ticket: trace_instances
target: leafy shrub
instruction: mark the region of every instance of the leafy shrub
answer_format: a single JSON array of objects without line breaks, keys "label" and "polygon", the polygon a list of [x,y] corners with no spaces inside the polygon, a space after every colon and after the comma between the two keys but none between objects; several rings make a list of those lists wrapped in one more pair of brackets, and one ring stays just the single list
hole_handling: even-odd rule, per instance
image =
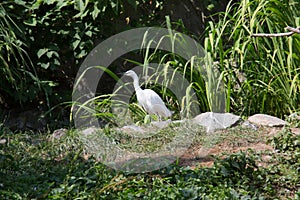
[{"label": "leafy shrub", "polygon": [[296,152],[296,153],[300,152],[300,138],[299,136],[294,134],[289,130],[283,130],[285,131],[281,131],[277,136],[272,139],[271,143],[274,147],[277,150],[281,152]]},{"label": "leafy shrub", "polygon": [[[92,38],[99,32],[96,26],[88,20],[99,18],[104,15],[104,12],[101,13],[97,6],[98,2],[68,1],[54,1],[38,1],[30,3],[26,1],[16,1],[3,3],[3,7],[6,7],[8,16],[12,16],[20,28],[19,31],[24,44],[23,47],[32,61],[33,69],[22,70],[25,75],[32,78],[31,82],[24,81],[24,88],[20,88],[18,92],[19,95],[17,99],[22,103],[25,103],[36,98],[40,90],[44,90],[46,97],[41,99],[49,101],[49,96],[55,96],[53,92],[53,87],[61,84],[64,79],[71,75],[70,70],[76,71],[76,68],[72,69],[87,53],[92,47],[93,43]],[[20,70],[21,66],[17,63],[10,63],[12,69],[16,71]],[[9,92],[9,85],[7,91],[10,96],[14,97],[15,93]],[[27,89],[33,86],[32,89],[36,95],[34,95]],[[100,10],[110,5],[100,5]],[[93,12],[86,16],[91,9]],[[23,62],[27,60],[22,59]]]},{"label": "leafy shrub", "polygon": [[290,193],[297,192],[297,188],[299,189],[300,178],[299,174],[300,164],[300,136],[293,134],[289,129],[285,129],[280,132],[273,138],[269,141],[278,153],[273,155],[274,159],[274,163],[269,166],[269,173],[275,175],[270,178],[273,183],[274,187],[282,188],[278,192],[278,194],[283,195],[287,195]]},{"label": "leafy shrub", "polygon": [[[91,0],[87,1],[79,0],[73,0],[61,1],[57,0],[27,1],[19,0],[17,1],[5,1],[0,4],[1,44],[0,48],[2,53],[0,66],[1,94],[9,107],[20,104],[25,105],[29,102],[42,105],[42,107],[50,108],[58,103],[70,100],[71,91],[74,77],[81,61],[90,51],[96,43],[120,31],[130,27],[133,23],[127,25],[123,17],[124,10],[141,9],[148,3],[144,1],[121,1],[117,0],[105,1]],[[141,25],[157,15],[153,14],[150,16],[145,16],[144,21],[135,24],[135,26]],[[148,10],[156,10],[155,5]]]}]

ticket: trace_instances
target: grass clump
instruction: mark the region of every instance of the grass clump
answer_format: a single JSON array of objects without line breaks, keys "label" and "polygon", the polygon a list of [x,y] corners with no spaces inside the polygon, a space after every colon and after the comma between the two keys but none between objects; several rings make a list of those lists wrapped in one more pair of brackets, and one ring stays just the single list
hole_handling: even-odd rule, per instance
[{"label": "grass clump", "polygon": [[299,44],[300,34],[295,34],[290,37],[276,37],[272,38],[262,37],[252,37],[252,33],[278,33],[285,32],[284,28],[288,26],[296,27],[300,25],[299,16],[299,1],[270,1],[266,0],[260,1],[257,0],[253,1],[244,0],[234,5],[233,1],[229,3],[225,12],[217,23],[210,22],[206,32],[205,43],[205,48],[210,54],[213,60],[224,75],[224,79],[227,91],[227,98],[230,98],[230,107],[227,109],[248,116],[255,113],[266,113],[283,118],[284,116],[299,110],[299,77],[299,67],[300,61],[299,56],[300,48]]}]

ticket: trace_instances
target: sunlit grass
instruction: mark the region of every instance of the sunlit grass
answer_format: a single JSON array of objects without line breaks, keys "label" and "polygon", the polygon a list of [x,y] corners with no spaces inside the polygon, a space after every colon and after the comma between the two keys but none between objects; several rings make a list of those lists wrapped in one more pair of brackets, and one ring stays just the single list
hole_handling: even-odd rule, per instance
[{"label": "sunlit grass", "polygon": [[[148,198],[156,196],[166,199],[173,197],[178,198],[199,197],[216,198],[220,197],[238,199],[242,197],[272,199],[276,197],[286,198],[297,195],[297,186],[299,179],[297,168],[299,161],[297,143],[300,137],[293,135],[287,128],[274,137],[269,138],[272,146],[278,150],[267,155],[272,159],[263,166],[256,165],[262,161],[266,153],[253,150],[242,151],[231,154],[219,152],[221,157],[214,155],[214,165],[210,167],[199,167],[193,170],[188,167],[178,165],[178,161],[157,171],[139,174],[129,174],[113,170],[103,164],[96,159],[96,155],[88,151],[80,134],[77,130],[70,130],[58,140],[49,135],[32,133],[12,133],[7,130],[1,132],[0,137],[7,139],[6,143],[0,145],[0,199],[19,199],[38,198],[55,199],[59,198],[102,199],[113,198],[126,199],[129,195],[135,198],[143,197]],[[256,131],[239,127],[214,133],[211,137],[207,137],[206,132],[194,127],[193,130],[198,131],[191,147],[195,148],[205,144],[208,149],[221,144],[228,149],[260,143],[265,143],[267,138],[265,138],[267,129],[260,129]],[[179,134],[187,130],[179,126],[171,126],[161,130],[149,138],[139,139],[118,131],[110,129],[99,129],[113,139],[117,140],[122,148],[127,148],[132,151],[152,151],[159,147],[162,142],[168,143],[175,133]],[[188,193],[182,193],[183,189]]]},{"label": "sunlit grass", "polygon": [[254,113],[267,113],[281,117],[299,110],[299,72],[299,68],[300,60],[298,55],[300,51],[299,41],[300,36],[296,34],[290,37],[268,38],[257,38],[251,37],[251,33],[277,33],[284,32],[286,26],[291,26],[295,27],[299,26],[299,8],[298,10],[299,2],[295,1],[250,1],[244,0],[239,4],[229,4],[221,19],[218,23],[210,23],[206,31],[205,49],[212,54],[212,59],[218,63],[218,67],[223,73],[227,91],[227,95],[230,96],[230,111],[239,113],[243,115],[250,115]]}]

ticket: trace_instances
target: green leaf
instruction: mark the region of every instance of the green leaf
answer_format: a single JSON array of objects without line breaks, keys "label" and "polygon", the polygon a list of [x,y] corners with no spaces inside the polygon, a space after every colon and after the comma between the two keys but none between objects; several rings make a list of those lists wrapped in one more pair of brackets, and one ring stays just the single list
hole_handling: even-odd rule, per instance
[{"label": "green leaf", "polygon": [[45,69],[48,69],[50,65],[49,61],[48,63],[40,63],[40,66]]},{"label": "green leaf", "polygon": [[33,17],[29,19],[25,21],[24,20],[24,24],[28,25],[29,26],[36,26],[37,25],[37,21],[35,17]]},{"label": "green leaf", "polygon": [[76,49],[78,46],[80,42],[80,40],[76,40],[72,43],[73,49]]},{"label": "green leaf", "polygon": [[58,59],[54,59],[54,64],[56,65],[60,65],[60,63]]},{"label": "green leaf", "polygon": [[76,57],[80,59],[87,55],[87,52],[84,50],[82,50]]},{"label": "green leaf", "polygon": [[59,57],[58,53],[55,51],[48,51],[46,54],[48,58],[54,57],[52,56],[54,55],[55,57]]},{"label": "green leaf", "polygon": [[45,0],[44,2],[49,5],[53,4],[58,0]]},{"label": "green leaf", "polygon": [[39,49],[37,53],[38,58],[42,58],[40,57],[42,56],[49,51],[48,50],[47,48],[42,48],[44,49]]},{"label": "green leaf", "polygon": [[93,9],[92,14],[93,20],[95,20],[98,16],[100,12],[99,8],[98,7],[98,3],[97,1],[94,5],[94,11]]},{"label": "green leaf", "polygon": [[14,0],[14,4],[15,2],[16,4],[25,6],[26,5],[26,1],[20,0]]},{"label": "green leaf", "polygon": [[118,13],[118,9],[119,5],[118,7],[118,1],[116,1],[116,3],[112,1],[110,3],[112,9],[116,16]]},{"label": "green leaf", "polygon": [[111,1],[110,4],[113,9],[118,5],[114,2],[112,1]]},{"label": "green leaf", "polygon": [[92,37],[92,31],[89,31],[85,32],[86,35],[90,37]]},{"label": "green leaf", "polygon": [[86,16],[89,11],[87,11],[89,10],[85,11],[87,6],[89,2],[88,0],[85,1],[85,2],[82,0],[75,0],[75,9],[80,11],[79,12],[79,13],[73,17],[75,18],[79,17],[84,18],[82,17]]}]

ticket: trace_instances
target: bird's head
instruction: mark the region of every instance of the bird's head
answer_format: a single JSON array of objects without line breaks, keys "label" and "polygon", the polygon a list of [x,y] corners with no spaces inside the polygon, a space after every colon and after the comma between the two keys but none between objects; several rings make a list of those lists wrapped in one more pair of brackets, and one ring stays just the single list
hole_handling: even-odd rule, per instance
[{"label": "bird's head", "polygon": [[133,70],[129,70],[123,74],[126,76],[133,77],[131,78],[137,77],[137,75]]}]

